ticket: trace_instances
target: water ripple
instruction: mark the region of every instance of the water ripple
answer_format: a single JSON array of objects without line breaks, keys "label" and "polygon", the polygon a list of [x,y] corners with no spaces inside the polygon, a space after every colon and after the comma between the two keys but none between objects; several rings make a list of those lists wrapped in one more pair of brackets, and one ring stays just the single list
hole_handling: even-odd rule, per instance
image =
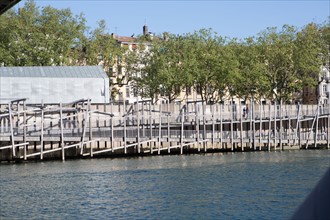
[{"label": "water ripple", "polygon": [[0,186],[0,219],[139,219],[288,219],[296,208],[315,185],[319,179],[330,165],[330,158],[329,151],[325,150],[321,151],[307,151],[264,152],[192,155],[181,155],[129,158],[81,160],[71,161],[1,165]]}]

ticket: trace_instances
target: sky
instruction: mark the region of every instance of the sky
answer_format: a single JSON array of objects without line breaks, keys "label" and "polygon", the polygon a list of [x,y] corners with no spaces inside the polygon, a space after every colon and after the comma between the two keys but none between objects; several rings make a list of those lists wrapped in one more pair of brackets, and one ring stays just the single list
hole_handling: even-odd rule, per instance
[{"label": "sky", "polygon": [[[146,24],[150,33],[160,34],[167,32],[174,34],[180,34],[191,33],[203,28],[210,28],[219,35],[233,38],[235,37],[241,39],[255,35],[269,27],[276,27],[280,28],[285,24],[293,25],[300,28],[311,22],[322,23],[330,16],[330,1],[326,0],[305,0],[301,1],[297,0],[237,0],[227,1],[223,0],[203,1],[194,0],[190,1],[186,0],[177,1],[149,0],[145,1],[133,0],[128,1],[122,0],[48,0],[35,0],[36,4],[41,7],[50,5],[56,9],[70,8],[72,12],[76,15],[83,13],[87,21],[87,25],[93,29],[97,27],[98,21],[105,19],[108,33],[115,33],[121,36],[130,36],[133,34],[138,35],[142,34],[142,27]],[[23,7],[25,0],[23,0],[14,7]]]}]

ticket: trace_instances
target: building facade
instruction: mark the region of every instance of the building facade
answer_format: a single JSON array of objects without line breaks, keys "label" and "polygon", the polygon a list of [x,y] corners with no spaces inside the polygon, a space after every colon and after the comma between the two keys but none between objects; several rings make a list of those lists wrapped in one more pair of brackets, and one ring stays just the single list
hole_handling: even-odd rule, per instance
[{"label": "building facade", "polygon": [[[112,91],[116,93],[112,95],[115,101],[126,101],[132,103],[142,99],[137,93],[134,89],[132,84],[129,80],[128,74],[133,74],[137,77],[139,73],[128,73],[126,66],[127,64],[123,61],[118,61],[117,64],[112,67]],[[119,36],[115,34],[112,34],[113,39],[115,39],[120,46],[131,52],[135,51],[136,52],[142,54],[150,50],[151,46],[152,46],[150,42],[146,41],[142,41],[137,38],[133,35],[129,37],[127,36]],[[148,28],[145,24],[143,27],[143,37],[151,36],[152,34],[148,32]],[[119,79],[122,79],[119,84]]]},{"label": "building facade", "polygon": [[329,98],[330,94],[330,78],[329,65],[325,65],[320,68],[320,73],[318,79],[318,85],[315,87],[307,87],[303,88],[303,93],[302,100],[303,104],[316,104],[320,101],[320,104],[329,104],[330,102]]}]

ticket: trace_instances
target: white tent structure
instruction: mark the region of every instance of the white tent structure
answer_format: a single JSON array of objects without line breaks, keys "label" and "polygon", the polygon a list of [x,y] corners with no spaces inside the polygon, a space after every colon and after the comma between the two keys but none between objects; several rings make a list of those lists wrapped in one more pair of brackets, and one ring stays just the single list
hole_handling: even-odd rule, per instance
[{"label": "white tent structure", "polygon": [[27,98],[27,103],[35,104],[36,103],[67,103],[84,98],[90,98],[92,103],[109,103],[109,78],[102,68],[101,66],[48,66],[39,67],[0,67],[0,104],[5,104],[9,101],[15,99]]}]

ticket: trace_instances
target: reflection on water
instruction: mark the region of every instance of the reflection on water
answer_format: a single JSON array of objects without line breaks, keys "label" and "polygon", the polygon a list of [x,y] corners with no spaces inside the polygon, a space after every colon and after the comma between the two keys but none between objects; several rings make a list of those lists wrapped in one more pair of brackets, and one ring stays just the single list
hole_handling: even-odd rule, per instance
[{"label": "reflection on water", "polygon": [[330,165],[330,155],[328,150],[311,150],[309,151],[257,152],[214,154],[157,156],[149,157],[106,159],[78,160],[59,162],[53,162],[14,164],[4,164],[0,166],[1,171],[0,182],[0,219],[28,219],[32,218],[45,219],[64,219],[68,218],[81,219],[252,219],[287,219],[312,189]]}]

